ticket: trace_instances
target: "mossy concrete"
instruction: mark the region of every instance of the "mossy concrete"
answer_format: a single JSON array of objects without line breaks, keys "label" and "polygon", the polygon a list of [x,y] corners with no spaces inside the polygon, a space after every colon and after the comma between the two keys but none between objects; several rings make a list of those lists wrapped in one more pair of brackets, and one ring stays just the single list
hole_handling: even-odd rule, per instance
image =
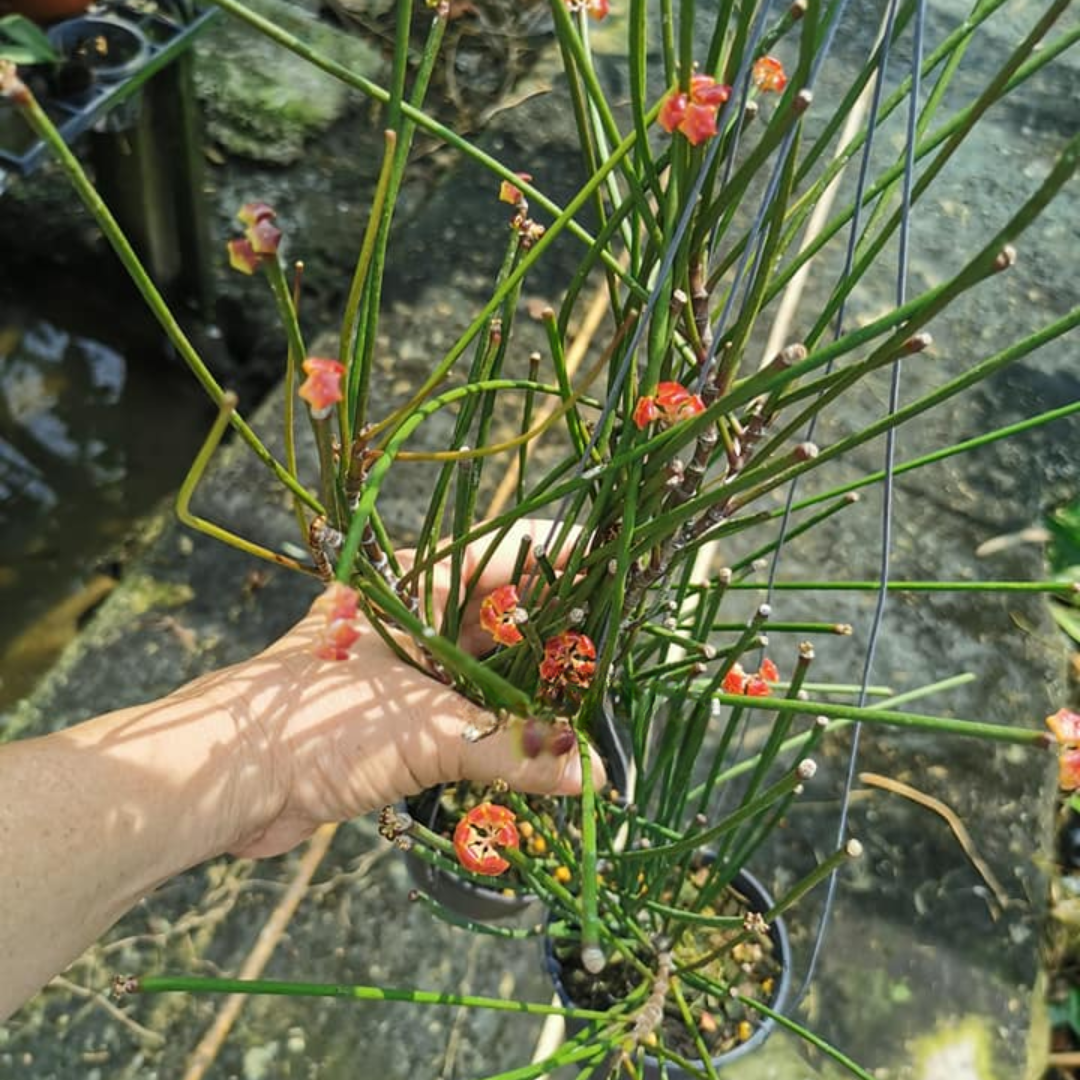
[{"label": "mossy concrete", "polygon": [[[220,17],[197,42],[196,88],[204,110],[207,135],[223,150],[260,162],[283,165],[297,161],[310,141],[327,130],[349,105],[359,108],[362,96],[237,19]],[[310,47],[358,75],[376,80],[385,65],[373,45],[325,22],[301,6],[281,0],[254,0],[249,7]]]}]

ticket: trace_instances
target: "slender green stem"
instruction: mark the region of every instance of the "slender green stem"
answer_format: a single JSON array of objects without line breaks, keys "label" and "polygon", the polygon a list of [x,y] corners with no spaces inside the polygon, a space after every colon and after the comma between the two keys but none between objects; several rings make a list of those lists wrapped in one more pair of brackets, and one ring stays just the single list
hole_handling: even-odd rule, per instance
[{"label": "slender green stem", "polygon": [[[613,853],[613,858],[620,862],[644,861],[653,863],[665,856],[677,855],[701,849],[766,810],[791,792],[803,782],[797,772],[793,770],[767,789],[716,824],[668,844]],[[718,695],[721,699],[732,698],[734,695]],[[817,706],[804,706],[809,711]],[[801,705],[795,701],[786,704]]]},{"label": "slender green stem", "polygon": [[610,1020],[609,1012],[464,994],[356,985],[261,979],[218,978],[187,976],[149,976],[134,981],[133,993],[197,993],[263,995],[302,997],[328,997],[361,1001],[388,1001],[407,1002],[420,1005],[461,1006],[530,1015],[556,1015],[579,1020]]},{"label": "slender green stem", "polygon": [[577,1039],[564,1043],[560,1049],[544,1060],[489,1076],[484,1080],[538,1080],[556,1069],[580,1063],[586,1063],[586,1069],[578,1075],[579,1079],[591,1075],[597,1065],[608,1057],[618,1040],[614,1038],[596,1039],[591,1031],[586,1031]]},{"label": "slender green stem", "polygon": [[238,398],[232,391],[226,391],[223,395],[217,416],[203,444],[195,458],[176,496],[175,505],[177,516],[182,523],[246,553],[288,569],[315,575],[313,568],[302,565],[291,558],[261,546],[190,512],[190,502],[229,423]]},{"label": "slender green stem", "polygon": [[581,907],[581,953],[583,965],[587,971],[595,973],[604,967],[605,959],[600,944],[600,920],[598,912],[597,871],[596,799],[592,781],[591,747],[585,732],[579,727],[576,732],[582,777],[581,807],[580,811],[581,831],[581,870],[580,885]]},{"label": "slender green stem", "polygon": [[347,581],[352,574],[364,527],[375,506],[381,487],[397,454],[407,440],[426,419],[435,412],[468,397],[497,390],[531,390],[555,395],[559,395],[559,387],[512,379],[488,379],[457,387],[418,405],[408,413],[385,444],[380,455],[371,467],[360,499],[354,512],[339,560],[337,573],[339,580]]},{"label": "slender green stem", "polygon": [[764,917],[770,922],[780,916],[845,864],[858,857],[862,849],[856,841],[849,841],[844,847],[834,852],[788,891],[785,895],[771,907]]},{"label": "slender green stem", "polygon": [[[397,133],[388,129],[384,134],[384,149],[382,163],[374,192],[368,221],[346,302],[339,345],[339,360],[348,367],[347,385],[349,389],[345,401],[347,409],[347,424],[343,430],[343,445],[351,445],[353,435],[366,423],[366,397],[367,373],[360,370],[355,361],[360,302],[368,276],[385,204],[397,141]],[[348,454],[342,454],[342,466],[347,468]]]},{"label": "slender green stem", "polygon": [[541,926],[525,927],[511,927],[476,921],[466,917],[440,903],[421,889],[415,887],[410,890],[409,899],[421,905],[437,918],[444,922],[478,935],[500,938],[506,940],[518,940],[536,938],[542,936],[543,930]]},{"label": "slender green stem", "polygon": [[761,709],[808,714],[872,724],[904,728],[1030,746],[1046,746],[1046,736],[1041,730],[968,720],[909,713],[879,708],[850,706],[813,700],[807,701],[750,697],[721,693],[712,695],[723,704],[754,709]]},{"label": "slender green stem", "polygon": [[[911,580],[891,580],[884,585],[891,591],[906,592],[932,592],[951,593],[958,592],[1021,593],[1048,593],[1063,596],[1075,595],[1076,589],[1072,583],[1056,580],[1029,581],[1015,580],[957,581]],[[728,586],[732,589],[763,590],[769,588],[782,591],[878,591],[884,583],[871,579],[861,580],[808,581],[789,581],[773,582],[771,586],[763,582],[733,582]]]},{"label": "slender green stem", "polygon": [[874,1076],[862,1068],[849,1057],[809,1030],[786,1016],[772,1009],[758,1000],[738,994],[735,998],[744,1005],[772,1019],[781,1027],[793,1033],[842,1066],[860,1080],[875,1080]]},{"label": "slender green stem", "polygon": [[[920,698],[947,691],[974,681],[975,675],[964,673],[913,689],[904,693],[891,696],[878,704],[878,708],[891,708]],[[760,755],[755,754],[716,774],[715,784],[718,788],[756,767]],[[806,741],[808,735],[800,734],[786,740],[779,750],[783,755],[801,749]],[[833,732],[854,723],[854,719],[837,719],[828,724],[828,731]],[[706,785],[700,785],[691,791],[691,799],[707,793]],[[862,692],[862,687],[854,686],[851,690],[852,695]],[[820,688],[804,683],[804,687],[815,692]]]}]

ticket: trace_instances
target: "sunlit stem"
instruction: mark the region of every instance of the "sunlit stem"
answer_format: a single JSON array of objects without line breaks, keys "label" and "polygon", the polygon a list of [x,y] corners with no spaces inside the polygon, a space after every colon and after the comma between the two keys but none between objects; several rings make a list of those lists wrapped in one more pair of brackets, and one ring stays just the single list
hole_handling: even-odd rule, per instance
[{"label": "sunlit stem", "polygon": [[688,1003],[678,980],[674,978],[671,983],[671,993],[675,1000],[684,1024],[685,1031],[692,1035],[700,1064],[704,1067],[706,1075],[710,1080],[718,1080],[718,1073],[712,1061],[712,1057],[699,1030],[699,1025],[692,1014]]},{"label": "sunlit stem", "polygon": [[[388,130],[384,132],[384,154],[373,197],[368,221],[346,303],[339,345],[339,358],[347,369],[346,383],[348,390],[343,406],[348,420],[342,426],[343,446],[350,446],[354,433],[365,423],[366,391],[366,373],[353,370],[360,303],[376,243],[393,166],[397,137],[396,131]],[[348,457],[343,454],[343,465]]]},{"label": "sunlit stem", "polygon": [[763,812],[779,800],[785,797],[801,784],[802,780],[797,771],[793,770],[773,785],[716,824],[671,843],[646,849],[641,848],[619,852],[612,856],[620,862],[637,862],[643,860],[654,863],[659,857],[680,854],[704,847]]},{"label": "sunlit stem", "polygon": [[790,1031],[845,1068],[859,1080],[875,1080],[874,1076],[863,1069],[839,1050],[806,1028],[782,1014],[777,1012],[758,1000],[738,994],[735,999],[744,1005],[772,1019],[780,1026]]},{"label": "sunlit stem", "polygon": [[238,397],[231,391],[224,391],[218,414],[205,440],[189,470],[177,494],[175,507],[178,518],[186,525],[244,552],[286,568],[317,576],[313,568],[307,567],[286,556],[263,547],[191,513],[190,501],[208,466],[213,454],[230,422]]},{"label": "sunlit stem", "polygon": [[585,731],[579,728],[574,731],[577,737],[582,779],[581,808],[581,877],[580,884],[582,927],[581,942],[581,959],[586,971],[595,974],[604,968],[606,959],[600,945],[600,921],[598,911],[597,876],[596,809],[595,792],[593,786],[591,748]]},{"label": "sunlit stem", "polygon": [[[974,681],[975,675],[963,673],[890,697],[879,703],[879,707],[888,708],[934,694],[947,691]],[[715,782],[718,786],[725,784],[755,767],[761,755],[756,754],[739,762],[717,775]],[[807,739],[807,734],[800,734],[787,739],[780,748],[780,753],[785,754],[803,748]],[[829,724],[828,731],[835,732],[853,723],[853,719],[836,719]],[[691,797],[695,797],[706,789],[704,784],[691,791]],[[823,689],[815,684],[803,683],[805,689]],[[847,689],[853,694],[860,692],[861,687],[853,686]],[[867,688],[872,692],[881,688]],[[835,690],[836,686],[824,689]]]},{"label": "sunlit stem", "polygon": [[721,692],[714,695],[720,703],[755,709],[765,709],[809,714],[853,721],[941,733],[1030,746],[1045,745],[1046,737],[1042,731],[1035,729],[1017,728],[1002,724],[909,713],[877,708],[862,708],[818,701],[796,701],[785,699],[755,698]]},{"label": "sunlit stem", "polygon": [[460,386],[417,405],[395,431],[370,469],[361,497],[354,511],[339,561],[338,580],[346,581],[351,575],[365,525],[375,506],[381,485],[384,481],[394,460],[404,444],[426,419],[435,412],[467,397],[499,390],[533,390],[557,395],[557,388],[546,384],[534,384],[524,380],[502,379],[489,379]]},{"label": "sunlit stem", "polygon": [[861,843],[853,839],[847,842],[844,847],[834,852],[802,879],[786,894],[769,909],[765,916],[766,920],[772,921],[795,904],[822,882],[828,879],[832,873],[845,864],[861,856],[863,849]]},{"label": "sunlit stem", "polygon": [[[890,591],[950,593],[956,592],[1023,593],[1050,593],[1065,598],[1076,593],[1076,585],[1059,580],[994,580],[972,581],[891,580],[884,584]],[[732,589],[749,590],[771,588],[778,591],[876,591],[883,587],[883,583],[873,579],[854,580],[808,581],[792,581],[774,582],[771,586],[763,582],[744,581],[731,583],[728,587]]]},{"label": "sunlit stem", "polygon": [[[286,465],[290,473],[299,480],[296,450],[295,427],[295,398],[297,378],[297,359],[292,348],[288,348],[287,353],[283,408],[283,431]],[[304,265],[300,260],[294,264],[294,276],[292,290],[292,306],[294,311],[299,311]],[[308,533],[308,524],[303,503],[293,494],[292,499],[294,515],[297,523],[301,539],[306,540]]]},{"label": "sunlit stem", "polygon": [[605,1020],[611,1018],[608,1012],[464,994],[355,985],[260,979],[246,980],[242,979],[183,976],[154,976],[132,980],[131,993],[189,993],[265,995],[305,997],[326,997],[365,1001],[396,1001],[424,1005],[461,1006],[532,1015],[556,1015],[583,1020]]},{"label": "sunlit stem", "polygon": [[[298,476],[294,431],[296,373],[306,354],[297,312],[297,293],[295,288],[290,289],[280,262],[276,256],[262,260],[262,266],[273,295],[279,319],[285,331],[287,340],[286,375],[284,382],[284,438],[287,467],[293,476]],[[326,500],[327,491],[323,490],[322,494],[324,505],[328,508],[333,505]],[[301,537],[306,540],[306,527],[301,525]]]}]

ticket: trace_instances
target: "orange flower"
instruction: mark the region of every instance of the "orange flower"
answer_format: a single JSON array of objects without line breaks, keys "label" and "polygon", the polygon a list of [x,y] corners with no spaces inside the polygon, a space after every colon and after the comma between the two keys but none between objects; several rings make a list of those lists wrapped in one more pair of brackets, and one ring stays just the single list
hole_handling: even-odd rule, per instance
[{"label": "orange flower", "polygon": [[1063,748],[1059,756],[1059,787],[1066,791],[1074,791],[1080,788],[1080,748]]},{"label": "orange flower", "polygon": [[770,696],[773,686],[779,679],[779,672],[772,660],[764,657],[757,672],[748,675],[739,663],[735,663],[724,677],[721,686],[724,693],[752,696]]},{"label": "orange flower", "polygon": [[[523,196],[521,190],[511,182],[507,180],[503,180],[500,185],[499,192],[499,200],[512,205],[516,205],[522,200]],[[530,174],[522,172],[514,174],[524,182],[531,182],[534,177]]]},{"label": "orange flower", "polygon": [[237,238],[228,241],[227,246],[230,266],[235,270],[250,276],[254,274],[260,265],[261,259],[254,251],[249,240],[245,238]]},{"label": "orange flower", "polygon": [[574,630],[566,630],[546,641],[544,645],[544,656],[539,666],[540,678],[554,687],[571,686],[585,688],[591,682],[596,666],[596,648],[589,636]]},{"label": "orange flower", "polygon": [[505,645],[515,645],[524,638],[518,627],[519,596],[516,588],[512,583],[499,587],[485,597],[481,603],[480,612],[480,621],[483,628],[489,632],[498,643]]},{"label": "orange flower", "polygon": [[516,816],[509,808],[488,802],[484,802],[468,811],[459,821],[455,829],[453,843],[456,856],[463,867],[470,871],[488,876],[499,876],[511,865],[500,853],[500,849],[517,849],[519,845],[519,834],[515,822]]},{"label": "orange flower", "polygon": [[243,223],[250,226],[266,220],[276,218],[276,212],[269,204],[259,201],[252,201],[242,205],[236,216]]},{"label": "orange flower", "polygon": [[709,76],[701,74],[696,74],[691,77],[690,96],[692,102],[700,105],[717,107],[724,104],[730,99],[731,89],[729,85],[717,83],[715,79]]},{"label": "orange flower", "polygon": [[334,359],[315,357],[310,357],[304,360],[302,367],[308,377],[298,389],[299,396],[309,403],[312,416],[316,419],[323,419],[331,413],[333,406],[343,398],[341,380],[345,370],[343,364]]},{"label": "orange flower", "polygon": [[592,18],[598,21],[602,20],[609,14],[610,8],[609,0],[564,0],[567,8],[572,13],[584,10]]},{"label": "orange flower", "polygon": [[263,202],[251,202],[243,204],[236,217],[247,226],[243,238],[230,240],[227,245],[230,264],[232,268],[249,275],[253,274],[265,258],[276,257],[282,234],[272,221],[276,214],[272,207]]},{"label": "orange flower", "polygon": [[685,116],[679,125],[679,129],[692,145],[696,146],[717,133],[717,110],[713,107],[692,102],[687,107]]},{"label": "orange flower", "polygon": [[327,660],[343,660],[348,657],[350,646],[362,635],[356,624],[358,616],[358,597],[356,591],[340,582],[331,583],[313,605],[313,610],[324,617],[324,625],[321,629],[313,650],[317,657]]},{"label": "orange flower", "polygon": [[782,63],[773,56],[763,56],[753,63],[752,78],[758,89],[763,92],[782,92],[787,84],[787,78]]},{"label": "orange flower", "polygon": [[1069,747],[1080,746],[1080,713],[1066,708],[1060,708],[1057,712],[1046,718],[1046,724],[1050,728],[1059,744]]},{"label": "orange flower", "polygon": [[1074,791],[1080,788],[1080,713],[1067,708],[1062,708],[1046,718],[1046,723],[1052,732],[1059,745],[1059,786],[1066,791]]},{"label": "orange flower", "polygon": [[700,396],[691,392],[677,382],[661,382],[658,386],[655,394],[641,397],[635,407],[632,418],[638,428],[642,429],[658,419],[665,426],[671,426],[679,422],[690,418],[704,411],[705,406]]},{"label": "orange flower", "polygon": [[697,74],[691,77],[689,94],[682,92],[677,86],[672,88],[664,98],[657,119],[666,132],[672,133],[677,129],[694,147],[716,134],[718,109],[730,98],[731,87],[718,83],[710,76]]}]

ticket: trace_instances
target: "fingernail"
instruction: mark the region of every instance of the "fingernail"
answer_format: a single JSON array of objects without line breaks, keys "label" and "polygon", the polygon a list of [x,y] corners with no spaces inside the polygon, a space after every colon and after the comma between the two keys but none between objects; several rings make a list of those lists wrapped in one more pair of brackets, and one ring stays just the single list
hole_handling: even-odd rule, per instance
[{"label": "fingernail", "polygon": [[556,789],[556,793],[562,795],[575,795],[580,794],[582,787],[582,772],[580,759],[577,754],[567,755]]},{"label": "fingernail", "polygon": [[601,759],[594,749],[590,753],[592,768],[592,780],[594,789],[597,791],[601,790],[607,783],[607,778],[606,769]]}]

